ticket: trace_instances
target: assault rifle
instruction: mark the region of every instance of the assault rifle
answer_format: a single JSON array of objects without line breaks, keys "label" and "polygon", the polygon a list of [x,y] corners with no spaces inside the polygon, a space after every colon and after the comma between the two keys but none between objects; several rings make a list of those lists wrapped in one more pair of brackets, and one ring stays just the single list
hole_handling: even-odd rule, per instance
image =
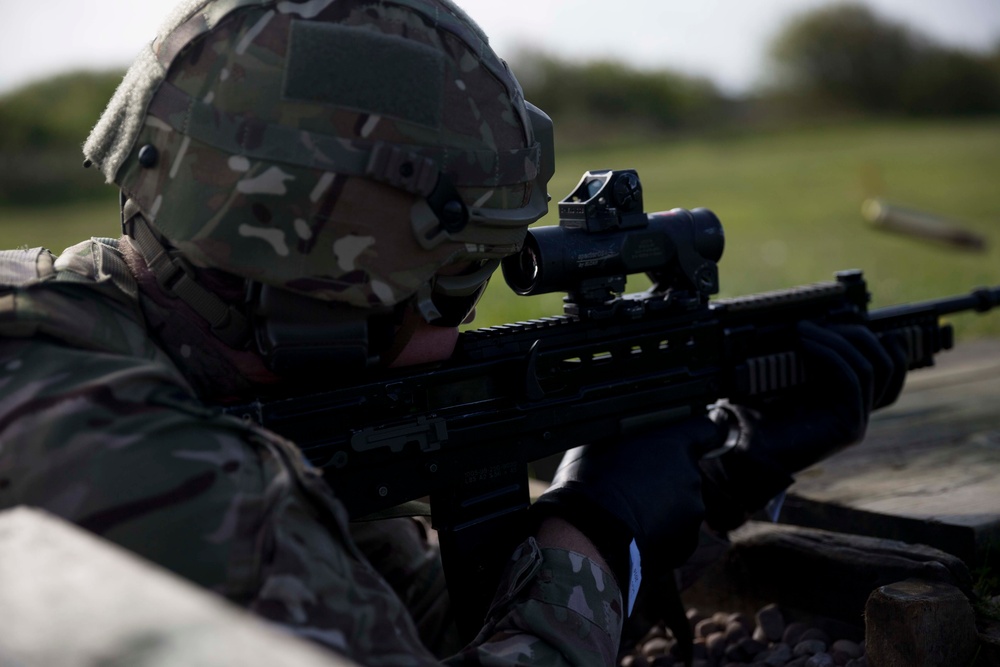
[{"label": "assault rifle", "polygon": [[[719,288],[717,264],[725,247],[722,224],[707,208],[645,214],[640,181],[634,170],[587,172],[573,193],[559,204],[560,225],[531,230],[521,253],[503,261],[503,273],[510,287],[520,295],[565,291],[563,315],[461,333],[454,356],[440,364],[371,373],[307,395],[260,401],[230,409],[295,441],[313,464],[321,468],[354,520],[377,514],[408,501],[429,496],[433,526],[438,530],[452,601],[472,632],[478,629],[494,586],[482,584],[493,580],[522,536],[523,515],[529,505],[528,464],[584,443],[617,439],[696,414],[723,397],[735,402],[792,392],[808,379],[799,360],[796,322],[863,323],[880,336],[894,331],[904,338],[911,370],[933,364],[935,354],[953,345],[952,329],[939,318],[966,310],[986,311],[1000,303],[1000,287],[977,290],[964,296],[867,311],[869,296],[861,271],[838,272],[835,281],[737,298],[708,300]],[[653,286],[644,293],[623,295],[627,275],[642,272],[649,276]]]}]

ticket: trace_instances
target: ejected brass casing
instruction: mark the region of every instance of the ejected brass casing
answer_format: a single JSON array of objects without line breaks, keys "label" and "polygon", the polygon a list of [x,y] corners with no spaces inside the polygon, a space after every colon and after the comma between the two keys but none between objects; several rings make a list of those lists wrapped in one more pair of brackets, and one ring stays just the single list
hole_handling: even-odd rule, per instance
[{"label": "ejected brass casing", "polygon": [[862,214],[865,220],[875,227],[884,230],[943,243],[967,250],[976,251],[986,251],[987,241],[983,236],[962,228],[955,222],[939,216],[898,206],[879,199],[867,199],[862,206]]}]

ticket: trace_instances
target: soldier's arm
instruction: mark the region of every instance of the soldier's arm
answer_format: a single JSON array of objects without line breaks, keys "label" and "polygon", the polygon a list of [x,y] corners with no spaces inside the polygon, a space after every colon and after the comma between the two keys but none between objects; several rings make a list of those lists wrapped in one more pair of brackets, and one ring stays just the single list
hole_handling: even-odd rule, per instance
[{"label": "soldier's arm", "polygon": [[[80,350],[37,340],[0,342],[0,380],[5,384],[0,406],[0,507],[28,504],[45,508],[229,598],[272,622],[366,664],[438,664],[422,644],[405,606],[359,551],[348,533],[346,514],[318,473],[305,465],[297,448],[275,436],[204,408],[162,363]],[[613,662],[620,625],[620,596],[611,576],[597,563],[573,551],[549,547],[552,543],[586,551],[588,545],[544,533],[517,553],[487,627],[473,646],[447,661],[452,664],[588,664]]]}]

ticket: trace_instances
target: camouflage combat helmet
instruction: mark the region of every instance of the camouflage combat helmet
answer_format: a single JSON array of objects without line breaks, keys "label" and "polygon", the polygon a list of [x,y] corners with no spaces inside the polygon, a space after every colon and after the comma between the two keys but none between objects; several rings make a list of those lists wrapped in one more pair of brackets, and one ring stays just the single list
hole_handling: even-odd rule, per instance
[{"label": "camouflage combat helmet", "polygon": [[[84,147],[84,153],[129,200],[129,218],[139,222],[127,229],[150,264],[173,264],[218,269],[256,284],[372,312],[414,302],[427,321],[440,319],[443,302],[458,300],[466,310],[501,258],[519,250],[528,225],[547,212],[546,184],[554,169],[549,118],[525,102],[519,84],[474,22],[449,0],[202,0],[183,3],[155,40],[136,60]],[[240,314],[232,308],[223,313],[198,302],[226,338]],[[437,272],[454,263],[471,267],[462,276],[442,277]],[[191,303],[211,298],[186,289],[174,291]]]}]

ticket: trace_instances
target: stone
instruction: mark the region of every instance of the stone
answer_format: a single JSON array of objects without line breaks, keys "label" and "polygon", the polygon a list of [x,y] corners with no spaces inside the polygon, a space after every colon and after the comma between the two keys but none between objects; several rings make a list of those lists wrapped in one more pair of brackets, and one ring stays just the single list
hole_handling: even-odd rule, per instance
[{"label": "stone", "polygon": [[791,648],[786,644],[778,643],[768,649],[755,657],[754,662],[772,667],[782,667],[793,658]]},{"label": "stone", "polygon": [[737,647],[749,658],[752,658],[767,648],[766,644],[752,638],[744,638],[737,643]]},{"label": "stone", "polygon": [[746,637],[750,637],[747,628],[742,624],[738,622],[730,622],[726,627],[724,632],[726,644],[734,644]]},{"label": "stone", "polygon": [[752,633],[754,626],[753,622],[748,615],[740,612],[736,612],[728,615],[727,620],[727,624],[732,624],[734,623],[738,624],[744,628],[748,636]]},{"label": "stone", "polygon": [[727,645],[725,634],[721,632],[717,632],[708,636],[705,641],[709,660],[716,664],[722,658]]},{"label": "stone", "polygon": [[828,633],[822,629],[817,627],[809,627],[801,635],[799,641],[818,640],[829,646],[831,642],[831,639]]},{"label": "stone", "polygon": [[728,644],[725,649],[723,655],[724,660],[734,663],[743,663],[751,657],[744,652],[738,644]]},{"label": "stone", "polygon": [[785,627],[784,619],[778,605],[774,604],[770,604],[763,607],[757,612],[756,617],[757,625],[761,629],[764,636],[771,642],[776,642],[781,640]]},{"label": "stone", "polygon": [[981,617],[980,638],[980,648],[981,652],[979,658],[981,665],[1000,665],[1000,619],[995,618],[992,620]]},{"label": "stone", "polygon": [[724,628],[728,624],[730,616],[733,614],[722,611],[720,611],[713,614],[711,618],[717,623]]},{"label": "stone", "polygon": [[[805,667],[835,667],[835,663],[833,657],[826,653],[819,653],[810,657],[805,663]],[[915,667],[912,664],[911,667]]]},{"label": "stone", "polygon": [[799,621],[795,621],[786,625],[785,631],[782,637],[782,641],[794,647],[801,641],[801,635],[809,628],[806,624]]},{"label": "stone", "polygon": [[642,646],[641,653],[646,656],[649,657],[666,654],[670,650],[671,642],[664,637],[654,637],[644,642]]},{"label": "stone", "polygon": [[838,667],[844,667],[852,659],[849,654],[843,651],[839,650],[835,650],[831,649],[830,654],[834,661],[834,664]]},{"label": "stone", "polygon": [[831,646],[832,651],[842,651],[847,654],[852,659],[858,658],[864,653],[861,647],[858,643],[845,639],[837,639]]},{"label": "stone", "polygon": [[696,627],[698,623],[710,617],[702,613],[695,607],[687,608],[686,614],[692,630]]},{"label": "stone", "polygon": [[695,659],[708,660],[708,650],[704,638],[697,638],[693,645],[693,652],[692,657]]},{"label": "stone", "polygon": [[695,635],[697,637],[707,637],[712,634],[723,631],[725,626],[713,618],[707,618],[698,622],[694,629]]},{"label": "stone", "polygon": [[795,656],[810,655],[826,652],[827,644],[819,639],[807,639],[801,641],[794,646],[793,653]]}]

